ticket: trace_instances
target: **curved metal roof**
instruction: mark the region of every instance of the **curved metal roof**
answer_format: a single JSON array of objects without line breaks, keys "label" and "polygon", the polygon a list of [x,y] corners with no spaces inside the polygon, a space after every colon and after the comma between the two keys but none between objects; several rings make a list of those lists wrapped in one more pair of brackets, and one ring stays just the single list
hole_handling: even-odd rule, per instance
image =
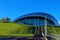
[{"label": "curved metal roof", "polygon": [[26,14],[17,18],[15,21],[16,21],[23,18],[31,16],[35,16],[46,17],[54,22],[57,27],[58,25],[58,23],[56,19],[51,15],[46,13],[40,12],[34,12],[36,13],[32,13]]}]

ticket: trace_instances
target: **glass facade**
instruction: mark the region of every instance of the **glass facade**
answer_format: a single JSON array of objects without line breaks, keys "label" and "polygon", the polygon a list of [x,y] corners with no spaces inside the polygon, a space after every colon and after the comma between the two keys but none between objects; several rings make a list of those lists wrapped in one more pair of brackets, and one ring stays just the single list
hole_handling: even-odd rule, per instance
[{"label": "glass facade", "polygon": [[44,26],[45,24],[45,17],[47,17],[47,21],[46,19],[47,23],[47,25],[50,26],[58,26],[59,25],[57,21],[52,15],[40,12],[36,12],[38,13],[32,13],[24,15],[19,17],[14,21],[15,23],[24,24],[32,25],[37,26]]},{"label": "glass facade", "polygon": [[[18,22],[16,23],[23,24],[24,24],[36,26],[44,26],[45,24],[45,18],[41,17],[27,17],[25,18],[24,18]],[[49,20],[46,19],[48,27],[49,26],[54,25],[54,23]]]}]

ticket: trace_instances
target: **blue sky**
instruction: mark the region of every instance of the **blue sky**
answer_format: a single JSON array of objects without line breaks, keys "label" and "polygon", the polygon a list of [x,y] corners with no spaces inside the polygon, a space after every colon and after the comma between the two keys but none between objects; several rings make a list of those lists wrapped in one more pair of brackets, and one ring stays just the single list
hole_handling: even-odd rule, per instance
[{"label": "blue sky", "polygon": [[13,20],[22,15],[34,12],[44,12],[52,15],[56,18],[59,23],[60,21],[60,0],[0,0],[0,18],[8,17],[12,19],[10,20]]}]

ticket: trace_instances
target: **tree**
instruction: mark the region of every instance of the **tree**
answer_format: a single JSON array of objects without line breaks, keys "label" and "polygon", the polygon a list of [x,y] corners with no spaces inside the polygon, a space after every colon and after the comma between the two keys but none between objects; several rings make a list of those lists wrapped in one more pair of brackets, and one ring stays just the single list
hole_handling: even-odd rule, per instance
[{"label": "tree", "polygon": [[7,18],[1,18],[0,22],[5,23],[6,23],[10,22],[10,18],[6,17]]},{"label": "tree", "polygon": [[1,21],[3,24],[5,19],[3,17],[0,21]]},{"label": "tree", "polygon": [[5,19],[5,23],[6,23],[10,22],[10,18],[6,17]]}]

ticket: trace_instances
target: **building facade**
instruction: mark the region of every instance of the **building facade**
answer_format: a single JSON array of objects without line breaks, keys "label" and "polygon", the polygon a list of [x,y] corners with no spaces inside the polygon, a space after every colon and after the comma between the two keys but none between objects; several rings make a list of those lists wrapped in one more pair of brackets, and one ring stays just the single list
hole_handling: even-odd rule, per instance
[{"label": "building facade", "polygon": [[49,26],[58,26],[58,23],[56,19],[51,15],[46,13],[41,12],[38,12],[34,13],[30,13],[19,17],[15,20],[14,21],[15,23],[24,24],[36,26],[45,26],[45,21],[48,27]]}]

